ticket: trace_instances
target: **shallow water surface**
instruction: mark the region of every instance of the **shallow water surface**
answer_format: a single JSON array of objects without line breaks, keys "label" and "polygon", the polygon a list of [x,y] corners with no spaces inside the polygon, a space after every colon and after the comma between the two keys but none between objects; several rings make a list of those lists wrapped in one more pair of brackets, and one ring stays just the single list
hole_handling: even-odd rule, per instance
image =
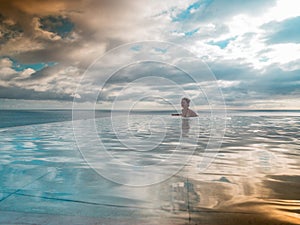
[{"label": "shallow water surface", "polygon": [[[220,149],[207,149],[210,138],[210,118],[206,116],[195,119],[186,120],[157,115],[136,115],[130,123],[120,116],[113,125],[106,118],[99,118],[94,121],[88,120],[77,121],[76,126],[81,129],[81,135],[74,137],[72,121],[6,128],[0,131],[0,224],[60,224],[66,220],[75,224],[160,224],[300,224],[300,117],[292,116],[242,116],[236,115],[226,118],[226,130]],[[211,158],[211,162],[207,168],[200,167],[207,156]],[[90,126],[95,126],[99,140],[95,140],[95,134],[89,130]]]}]

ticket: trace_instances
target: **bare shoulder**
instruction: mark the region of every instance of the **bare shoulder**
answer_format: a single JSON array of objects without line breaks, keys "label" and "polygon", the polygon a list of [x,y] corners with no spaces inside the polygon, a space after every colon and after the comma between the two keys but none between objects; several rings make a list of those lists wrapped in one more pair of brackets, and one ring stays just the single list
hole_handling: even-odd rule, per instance
[{"label": "bare shoulder", "polygon": [[192,110],[189,111],[189,116],[192,117],[197,117],[198,115]]}]

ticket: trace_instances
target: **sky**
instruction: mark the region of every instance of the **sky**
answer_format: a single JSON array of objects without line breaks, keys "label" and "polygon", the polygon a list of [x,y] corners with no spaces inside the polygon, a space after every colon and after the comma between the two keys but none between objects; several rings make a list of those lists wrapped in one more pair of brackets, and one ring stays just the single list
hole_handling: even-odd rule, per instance
[{"label": "sky", "polygon": [[[129,105],[141,109],[171,109],[173,104],[179,104],[181,96],[187,95],[195,102],[194,107],[201,109],[212,104],[204,97],[215,95],[205,87],[217,87],[221,90],[224,103],[228,109],[300,109],[300,0],[254,0],[250,1],[238,0],[155,0],[151,1],[139,0],[22,0],[0,0],[0,109],[57,108],[72,108],[73,99],[84,108],[94,104],[88,96],[102,91],[95,101],[98,109],[109,109],[114,104],[121,108]],[[200,60],[208,67],[215,80],[203,79],[196,84],[175,64],[184,61],[183,48],[191,53],[198,59],[193,63],[189,62],[190,70],[200,78],[203,74],[203,65],[196,63]],[[160,62],[145,62],[138,59],[147,59],[153,49],[163,60],[172,52],[172,63],[168,64]],[[114,51],[129,43],[140,43],[144,41],[166,43],[167,48],[157,48],[154,43],[151,50],[147,44],[129,44],[132,48],[125,48],[122,52]],[[102,55],[109,55],[105,61],[91,67]],[[107,68],[118,69],[107,81]],[[90,79],[82,83],[82,78],[87,72]],[[121,64],[129,61],[135,63],[131,65]],[[77,85],[81,85],[80,94]],[[179,87],[186,91],[177,91]]]}]

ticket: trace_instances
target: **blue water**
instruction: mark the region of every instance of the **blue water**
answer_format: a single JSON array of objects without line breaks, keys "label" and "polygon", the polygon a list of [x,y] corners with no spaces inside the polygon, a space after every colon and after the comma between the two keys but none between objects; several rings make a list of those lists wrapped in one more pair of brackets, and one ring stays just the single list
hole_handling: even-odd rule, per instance
[{"label": "blue water", "polygon": [[[20,126],[47,123],[55,122],[72,121],[72,110],[0,110],[0,128]],[[242,111],[228,111],[228,116],[234,115],[261,116],[300,116],[300,110],[283,110],[279,111],[275,110],[247,110]],[[170,115],[174,111],[153,111],[147,112],[138,111],[134,112],[130,112],[133,114],[144,115]],[[95,110],[95,118],[110,117],[112,113],[108,110]],[[89,114],[85,113],[87,112],[83,110],[80,112],[83,118],[90,118]],[[205,111],[200,112],[198,113],[206,115],[211,112]],[[118,112],[122,115],[122,111]]]},{"label": "blue water", "polygon": [[[0,128],[20,126],[55,122],[72,121],[72,110],[0,110]],[[95,118],[110,117],[112,113],[108,110],[96,110],[94,116]],[[81,114],[81,119],[86,119],[91,118],[89,113],[84,110],[80,111],[76,111]],[[151,114],[162,114],[167,115],[171,114],[171,111],[152,111]],[[149,112],[136,111],[138,112],[131,112],[134,114],[149,114]],[[125,114],[120,111],[119,114]]]},{"label": "blue water", "polygon": [[[35,214],[42,216],[76,216],[96,219],[101,225],[101,221],[126,221],[122,224],[250,224],[299,224],[300,190],[300,117],[289,112],[282,114],[249,112],[245,114],[235,112],[228,115],[225,135],[220,149],[216,150],[211,164],[205,171],[198,167],[203,160],[210,133],[209,127],[210,117],[204,114],[196,120],[184,120],[163,114],[146,114],[132,115],[129,128],[124,125],[125,117],[121,116],[116,118],[117,126],[114,131],[107,117],[98,116],[95,121],[98,136],[104,145],[99,147],[89,132],[90,119],[75,122],[83,131],[80,141],[85,140],[80,150],[74,136],[74,130],[69,111],[1,111],[0,152],[0,212],[12,212],[25,213],[28,224],[40,224],[31,220]],[[15,218],[9,217],[6,221],[1,224],[16,223]],[[151,142],[160,143],[151,149]],[[192,143],[197,133],[197,143]],[[87,157],[88,154],[95,154],[94,158]],[[138,181],[139,186],[131,186]],[[163,122],[165,126],[159,126]]]},{"label": "blue water", "polygon": [[[9,127],[22,126],[27,125],[47,123],[55,122],[70,121],[72,120],[72,110],[0,110],[0,128]],[[108,115],[110,113],[107,111],[96,111],[95,115],[97,119],[98,118],[103,117]],[[83,116],[84,115],[84,111],[82,111]]]}]

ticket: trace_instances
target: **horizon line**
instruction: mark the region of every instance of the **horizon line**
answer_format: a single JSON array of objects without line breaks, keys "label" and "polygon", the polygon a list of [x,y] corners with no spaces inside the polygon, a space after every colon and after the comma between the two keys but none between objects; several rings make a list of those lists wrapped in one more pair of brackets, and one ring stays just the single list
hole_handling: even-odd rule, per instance
[{"label": "horizon line", "polygon": [[[214,109],[214,111],[300,111],[300,109],[230,109],[226,108],[228,109]],[[5,110],[50,110],[65,110],[72,111],[73,109],[71,108],[2,108],[4,109],[0,109],[0,110],[4,111]],[[166,109],[156,110],[139,109],[135,110],[130,110],[130,112],[173,112],[177,110]],[[111,111],[124,112],[128,112],[128,110],[124,109],[117,109],[113,110],[109,109],[95,109],[95,111]],[[93,111],[93,109],[89,109],[84,108],[80,109],[74,109],[76,111]],[[199,110],[195,110],[198,112],[205,111],[203,112],[212,111],[209,109],[201,109]]]}]

